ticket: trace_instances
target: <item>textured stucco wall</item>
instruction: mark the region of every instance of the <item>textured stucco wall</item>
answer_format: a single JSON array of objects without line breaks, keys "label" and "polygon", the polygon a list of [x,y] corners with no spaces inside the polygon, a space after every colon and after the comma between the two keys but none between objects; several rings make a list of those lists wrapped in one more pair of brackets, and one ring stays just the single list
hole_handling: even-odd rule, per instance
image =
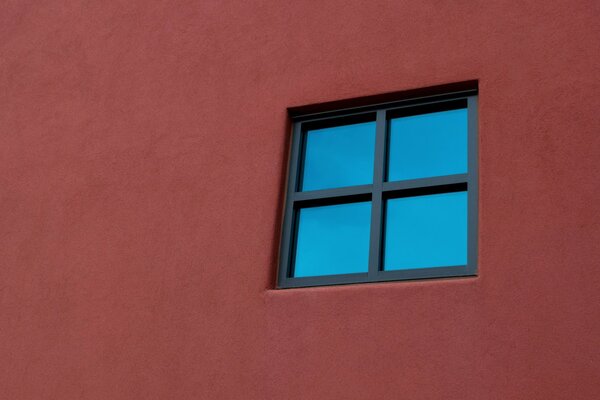
[{"label": "textured stucco wall", "polygon": [[[600,399],[600,26],[599,1],[136,1],[8,1],[0,6],[0,399]],[[473,79],[480,80],[480,274],[479,278],[274,291],[274,283],[289,127],[285,108]]]}]

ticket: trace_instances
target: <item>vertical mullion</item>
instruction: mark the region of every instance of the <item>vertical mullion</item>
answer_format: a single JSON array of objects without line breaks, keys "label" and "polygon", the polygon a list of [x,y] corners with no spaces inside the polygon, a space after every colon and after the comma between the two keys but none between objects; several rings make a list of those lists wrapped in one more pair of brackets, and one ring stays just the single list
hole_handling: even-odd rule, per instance
[{"label": "vertical mullion", "polygon": [[386,120],[386,110],[378,110],[376,118],[376,132],[374,166],[372,200],[371,209],[372,207],[370,238],[370,244],[368,280],[372,281],[376,280],[379,273],[381,250],[382,216],[383,214],[382,195],[383,183],[385,166]]},{"label": "vertical mullion", "polygon": [[292,140],[290,152],[290,159],[288,175],[287,190],[285,202],[285,207],[280,248],[280,260],[278,275],[278,285],[283,286],[288,279],[291,273],[293,240],[294,232],[294,194],[298,185],[300,169],[300,161],[302,137],[301,122],[293,122]]},{"label": "vertical mullion", "polygon": [[478,244],[478,192],[479,194],[478,184],[478,117],[477,96],[469,96],[467,100],[468,102],[468,182],[468,219],[467,224],[468,234],[467,247],[468,245],[467,262],[467,268],[470,273],[476,274],[477,270]]}]

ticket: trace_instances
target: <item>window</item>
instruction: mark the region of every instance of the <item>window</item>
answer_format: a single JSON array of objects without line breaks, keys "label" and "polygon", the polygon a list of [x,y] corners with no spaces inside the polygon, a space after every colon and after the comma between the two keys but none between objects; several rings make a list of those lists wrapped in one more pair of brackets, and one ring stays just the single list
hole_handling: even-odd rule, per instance
[{"label": "window", "polygon": [[281,244],[278,284],[280,288],[476,275],[477,232],[477,89],[471,88],[439,94],[414,97],[399,96],[392,101],[372,103],[321,112],[298,113],[292,116],[293,127],[289,177]]}]

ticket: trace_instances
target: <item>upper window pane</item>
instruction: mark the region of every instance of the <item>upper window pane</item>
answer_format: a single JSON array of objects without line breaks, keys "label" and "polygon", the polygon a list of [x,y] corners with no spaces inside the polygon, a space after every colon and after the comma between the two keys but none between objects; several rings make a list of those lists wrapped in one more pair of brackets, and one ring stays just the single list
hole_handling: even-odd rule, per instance
[{"label": "upper window pane", "polygon": [[294,277],[299,277],[329,275],[364,272],[368,272],[369,243],[371,212],[371,202],[352,203],[304,208],[299,210],[295,261],[294,266]]},{"label": "upper window pane", "polygon": [[303,191],[335,188],[340,187],[367,184],[372,183],[373,175],[375,135],[375,121],[306,131],[302,183],[301,187]]},{"label": "upper window pane", "polygon": [[467,173],[467,109],[460,109],[416,115],[390,119],[389,150],[388,181],[395,181]]}]

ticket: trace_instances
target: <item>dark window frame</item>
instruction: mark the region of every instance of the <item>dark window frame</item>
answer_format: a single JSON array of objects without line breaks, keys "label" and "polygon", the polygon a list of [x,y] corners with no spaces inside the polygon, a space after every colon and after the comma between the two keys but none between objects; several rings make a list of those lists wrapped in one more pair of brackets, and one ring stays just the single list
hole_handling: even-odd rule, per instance
[{"label": "dark window frame", "polygon": [[[277,288],[291,288],[345,284],[472,276],[477,275],[478,234],[478,91],[471,83],[470,88],[437,94],[429,94],[422,96],[390,95],[394,100],[369,104],[369,98],[364,99],[364,105],[320,112],[298,113],[292,116],[292,136],[286,197],[283,220],[277,284]],[[386,199],[449,192],[467,191],[467,265],[383,271],[383,262],[385,210]],[[371,201],[371,227],[369,249],[369,264],[367,273],[359,273],[303,277],[293,277],[294,246],[296,241],[298,210],[304,207],[351,203],[366,200]],[[386,162],[388,158],[389,122],[391,118],[461,108],[467,108],[467,149],[468,164],[467,173],[399,181],[386,182]],[[376,129],[373,184],[300,192],[302,174],[301,163],[306,130],[370,120],[376,121]],[[423,89],[428,93],[432,89]]]}]

